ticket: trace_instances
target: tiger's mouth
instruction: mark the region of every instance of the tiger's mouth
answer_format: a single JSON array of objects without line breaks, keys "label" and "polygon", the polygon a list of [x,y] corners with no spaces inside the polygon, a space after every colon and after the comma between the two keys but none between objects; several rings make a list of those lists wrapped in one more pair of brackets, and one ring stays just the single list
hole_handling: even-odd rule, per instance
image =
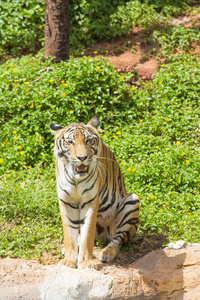
[{"label": "tiger's mouth", "polygon": [[88,166],[87,166],[83,164],[82,164],[78,166],[75,166],[75,173],[78,174],[83,173],[81,174],[88,172]]}]

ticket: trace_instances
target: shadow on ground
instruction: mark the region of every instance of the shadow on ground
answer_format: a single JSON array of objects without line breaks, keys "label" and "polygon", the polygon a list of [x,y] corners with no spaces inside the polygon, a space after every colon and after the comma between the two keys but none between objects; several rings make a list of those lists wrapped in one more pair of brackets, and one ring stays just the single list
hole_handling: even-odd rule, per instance
[{"label": "shadow on ground", "polygon": [[[163,244],[164,245],[166,245],[167,241],[167,236],[156,234],[144,234],[140,235],[138,234],[129,242],[124,245],[121,250],[117,257],[114,261],[110,263],[110,265],[114,265],[119,267],[121,266],[124,268],[129,267],[129,265],[150,252],[154,250],[158,250],[164,248]],[[100,253],[100,252],[103,247],[94,247],[94,255],[97,259]]]}]

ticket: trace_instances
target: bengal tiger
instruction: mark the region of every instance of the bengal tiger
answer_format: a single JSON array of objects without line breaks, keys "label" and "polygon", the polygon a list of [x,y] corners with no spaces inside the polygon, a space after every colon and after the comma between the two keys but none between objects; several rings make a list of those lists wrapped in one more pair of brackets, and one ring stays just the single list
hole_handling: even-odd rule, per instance
[{"label": "bengal tiger", "polygon": [[100,139],[97,128],[99,124],[98,116],[94,116],[86,125],[77,123],[73,123],[65,127],[59,125],[54,123],[50,124],[50,128],[55,137],[55,141],[54,154],[56,158],[56,172],[57,190],[59,201],[60,211],[63,225],[65,256],[59,263],[75,268],[97,268],[97,264],[93,259],[93,249],[95,237],[98,238],[102,236],[111,242],[101,251],[99,259],[103,262],[110,262],[115,258],[123,243],[131,239],[136,233],[139,223],[139,200],[136,194],[127,194],[125,187],[123,177],[119,165],[112,152]]}]

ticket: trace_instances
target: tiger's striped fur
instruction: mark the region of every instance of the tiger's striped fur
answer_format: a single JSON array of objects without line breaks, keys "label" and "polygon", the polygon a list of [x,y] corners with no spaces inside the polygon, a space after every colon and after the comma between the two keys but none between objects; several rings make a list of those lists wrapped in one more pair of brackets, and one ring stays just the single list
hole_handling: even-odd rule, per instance
[{"label": "tiger's striped fur", "polygon": [[[110,241],[107,247],[102,250],[100,257],[101,262],[110,262],[115,258],[122,244],[133,237],[137,230],[139,222],[139,200],[136,194],[127,194],[125,187],[123,177],[119,165],[110,149],[99,139],[97,128],[99,121],[95,115],[87,125],[76,123],[71,124],[64,128],[59,125],[52,123],[50,127],[55,136],[55,143],[54,152],[56,159],[56,167],[57,189],[64,234],[65,257],[60,263],[73,267],[86,268],[84,267],[96,268],[96,264],[93,260],[93,248],[95,236],[98,237],[103,236]],[[80,245],[78,245],[78,236],[80,233]]]}]

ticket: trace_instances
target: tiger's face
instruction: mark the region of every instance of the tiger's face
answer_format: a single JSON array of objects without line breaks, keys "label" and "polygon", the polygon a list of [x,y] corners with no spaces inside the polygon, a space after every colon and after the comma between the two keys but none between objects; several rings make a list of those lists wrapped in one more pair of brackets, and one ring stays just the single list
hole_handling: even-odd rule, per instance
[{"label": "tiger's face", "polygon": [[86,176],[93,171],[97,163],[97,159],[99,151],[99,142],[100,140],[96,128],[88,123],[87,125],[74,123],[64,128],[59,125],[55,124],[51,124],[50,127],[55,136],[55,144],[54,153],[56,157],[64,163],[70,172],[71,176],[80,177]]}]

